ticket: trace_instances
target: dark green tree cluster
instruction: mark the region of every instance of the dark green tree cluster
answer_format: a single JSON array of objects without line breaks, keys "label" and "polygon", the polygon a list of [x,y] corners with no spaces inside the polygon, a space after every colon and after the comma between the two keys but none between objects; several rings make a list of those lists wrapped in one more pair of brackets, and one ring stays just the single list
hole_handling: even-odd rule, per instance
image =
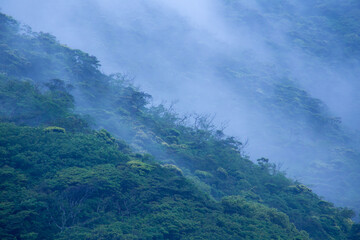
[{"label": "dark green tree cluster", "polygon": [[299,232],[284,213],[261,205],[252,204],[239,197],[228,198],[219,203],[215,202],[199,190],[182,175],[158,164],[149,162],[148,155],[134,154],[126,146],[104,138],[104,131],[89,133],[67,133],[59,131],[49,131],[45,128],[20,127],[10,123],[0,123],[0,149],[1,153],[0,174],[1,181],[0,212],[0,239],[7,239],[215,239],[308,239],[306,232]]}]

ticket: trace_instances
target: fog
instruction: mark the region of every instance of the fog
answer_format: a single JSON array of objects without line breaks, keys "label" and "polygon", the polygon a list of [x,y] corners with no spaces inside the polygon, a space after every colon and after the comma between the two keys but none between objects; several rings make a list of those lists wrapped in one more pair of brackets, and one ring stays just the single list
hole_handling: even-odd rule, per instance
[{"label": "fog", "polygon": [[[358,201],[351,201],[359,182],[359,175],[346,176],[347,167],[335,168],[339,156],[332,152],[335,145],[330,145],[326,134],[311,127],[308,118],[300,112],[293,113],[275,105],[283,100],[278,97],[279,85],[295,87],[307,91],[309,98],[318,99],[325,103],[324,114],[330,117],[340,117],[342,121],[341,129],[346,132],[360,131],[359,84],[360,68],[359,57],[345,52],[346,45],[324,22],[323,12],[315,7],[321,1],[275,1],[269,4],[263,1],[197,0],[198,1],[140,0],[127,1],[123,0],[56,1],[52,0],[0,0],[0,7],[3,12],[32,27],[34,31],[48,32],[56,36],[60,42],[96,56],[102,64],[102,71],[109,74],[116,72],[125,73],[134,78],[134,83],[153,96],[155,104],[165,101],[170,102],[177,101],[176,110],[182,113],[194,112],[216,114],[215,123],[228,122],[226,133],[249,141],[246,151],[252,160],[267,156],[271,161],[281,164],[291,177],[296,178],[312,186],[316,192],[339,205],[360,208]],[[354,185],[344,187],[343,182],[350,180]],[[348,145],[358,150],[358,144],[354,141]],[[335,1],[326,1],[330,6]],[[337,181],[339,177],[347,180]],[[314,22],[308,24],[308,19]]]}]

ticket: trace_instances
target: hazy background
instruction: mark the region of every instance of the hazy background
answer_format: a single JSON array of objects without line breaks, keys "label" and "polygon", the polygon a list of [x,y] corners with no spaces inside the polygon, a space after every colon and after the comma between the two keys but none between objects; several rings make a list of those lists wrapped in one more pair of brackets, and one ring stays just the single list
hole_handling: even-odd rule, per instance
[{"label": "hazy background", "polygon": [[[321,100],[321,113],[331,117],[341,117],[343,130],[355,134],[360,128],[360,84],[359,79],[360,67],[357,49],[359,28],[350,24],[345,32],[329,25],[328,18],[341,19],[334,26],[345,24],[342,15],[354,16],[355,20],[360,7],[355,1],[346,1],[344,6],[336,1],[287,1],[195,0],[115,0],[62,1],[48,0],[0,0],[0,7],[3,12],[32,27],[34,31],[48,32],[56,36],[62,44],[82,50],[98,57],[105,73],[119,72],[128,74],[140,88],[154,96],[154,103],[177,101],[176,109],[183,113],[216,113],[216,123],[228,122],[226,133],[250,141],[246,149],[252,160],[264,156],[283,166],[291,176],[311,185],[317,193],[340,205],[360,208],[358,201],[350,202],[357,190],[359,175],[347,174],[348,167],[338,167],[341,156],[333,152],[334,145],[328,140],[326,132],[317,131],[304,111],[291,111],[294,105],[289,105],[283,93],[292,91],[310,101]],[[346,145],[358,150],[358,143],[355,139]],[[354,46],[349,45],[353,39]]]},{"label": "hazy background", "polygon": [[[250,69],[256,73],[261,72],[263,67],[253,66],[254,62],[272,67],[282,67],[280,75],[292,78],[315,97],[324,101],[337,116],[341,116],[344,123],[359,128],[359,98],[357,93],[360,88],[357,79],[359,75],[358,62],[351,61],[346,63],[340,61],[336,62],[336,57],[342,56],[341,44],[331,45],[328,50],[336,56],[324,60],[299,49],[295,49],[288,37],[290,31],[298,27],[295,22],[287,16],[271,15],[280,12],[278,5],[283,6],[283,11],[287,10],[289,15],[306,17],[306,11],[317,5],[315,0],[310,3],[303,1],[278,1],[267,4],[276,9],[263,8],[262,1],[224,1],[204,0],[192,1],[138,0],[134,1],[120,0],[55,1],[35,0],[0,0],[1,7],[4,12],[29,25],[36,31],[42,31],[52,33],[63,43],[90,53],[99,58],[106,73],[119,72],[126,72],[135,77],[138,84],[146,91],[151,92],[156,99],[181,100],[179,104],[189,107],[185,100],[192,98],[189,103],[198,98],[192,95],[211,90],[212,85],[207,85],[205,90],[204,83],[225,85],[218,76],[214,77],[214,72],[227,61],[228,67],[233,68],[229,63],[252,65]],[[331,42],[335,37],[327,32],[328,36],[322,36],[324,42]],[[317,31],[309,26],[302,27],[308,31]],[[206,107],[203,105],[199,107],[193,106],[197,111]],[[235,6],[232,10],[229,6]]]}]

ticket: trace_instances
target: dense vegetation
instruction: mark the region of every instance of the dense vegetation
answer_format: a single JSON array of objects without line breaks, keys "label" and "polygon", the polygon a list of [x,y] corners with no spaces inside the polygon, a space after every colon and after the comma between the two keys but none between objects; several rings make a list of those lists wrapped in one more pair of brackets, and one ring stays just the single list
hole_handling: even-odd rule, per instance
[{"label": "dense vegetation", "polygon": [[72,134],[58,128],[49,127],[45,128],[18,127],[12,124],[0,124],[1,158],[1,210],[0,239],[181,239],[308,239],[306,233],[297,231],[286,215],[272,208],[268,208],[262,205],[248,202],[240,196],[226,197],[219,203],[215,203],[182,176],[181,171],[174,166],[162,165],[150,163],[148,155],[132,154],[125,144],[117,142],[104,130],[87,134]]},{"label": "dense vegetation", "polygon": [[[156,99],[181,99],[178,108],[218,113],[217,120],[237,119],[230,122],[227,133],[249,139],[248,151],[254,159],[267,156],[273,161],[282,163],[288,174],[310,185],[315,192],[340,206],[348,206],[360,212],[360,163],[359,158],[360,134],[347,131],[344,127],[350,122],[355,129],[360,121],[359,98],[354,90],[346,86],[357,86],[357,76],[360,68],[359,49],[359,5],[356,0],[337,1],[333,0],[297,1],[292,0],[264,1],[221,0],[216,12],[235,36],[240,34],[239,41],[227,47],[219,44],[202,45],[191,33],[192,26],[173,14],[170,8],[158,8],[155,4],[142,2],[142,4],[132,2],[125,5],[114,1],[99,4],[95,1],[77,2],[73,5],[60,2],[55,5],[63,6],[64,14],[52,14],[53,4],[42,1],[37,2],[35,9],[49,9],[49,11],[34,11],[18,16],[31,22],[30,15],[39,15],[59,23],[61,27],[46,28],[51,24],[39,24],[60,37],[101,57],[106,69],[110,71],[128,71],[138,76],[136,80],[154,93]],[[127,128],[121,127],[118,105],[107,106],[113,102],[113,96],[95,82],[104,77],[90,69],[76,69],[77,59],[81,52],[62,49],[50,43],[55,39],[47,34],[37,34],[50,44],[43,48],[41,43],[21,41],[25,49],[13,42],[5,41],[6,46],[12,46],[20,52],[16,55],[35,62],[25,67],[27,71],[20,74],[35,79],[36,74],[44,73],[36,81],[46,81],[52,78],[59,78],[73,84],[81,73],[76,91],[84,91],[87,86],[104,92],[95,96],[92,90],[82,96],[92,97],[92,101],[82,100],[75,93],[77,110],[81,107],[84,113],[99,117],[102,126],[117,136],[132,137]],[[231,88],[220,95],[209,86],[204,92],[191,87],[192,81],[200,86],[213,79],[221,86]],[[254,38],[254,52],[243,46],[241,31],[248,27],[248,38]],[[208,98],[214,101],[219,97],[229,107],[216,109],[217,104],[207,104]],[[102,98],[107,110],[92,107],[96,98]],[[95,67],[99,63],[90,56],[82,56],[83,61]],[[42,68],[39,63],[50,63],[57,73]],[[108,6],[117,6],[120,12],[111,14],[105,10]],[[325,105],[313,96],[321,97],[336,113],[329,111]],[[24,5],[7,2],[2,5],[16,5],[19,13]],[[142,139],[125,139],[133,145]],[[265,54],[273,57],[262,62],[263,50]],[[177,91],[163,91],[165,85]],[[130,100],[132,96],[128,95],[118,101]],[[50,50],[57,53],[57,58],[51,57]],[[7,65],[5,73],[16,67]],[[84,36],[88,39],[79,44],[78,40]],[[28,49],[36,49],[43,54],[36,54]],[[264,44],[264,49],[257,45],[258,40]],[[13,74],[21,73],[22,69],[17,69]],[[349,94],[342,94],[344,88],[348,90]],[[198,103],[189,105],[193,99]],[[75,67],[66,67],[67,62]],[[23,27],[22,34],[28,31]],[[217,28],[209,24],[210,29]],[[36,72],[37,67],[42,71]]]},{"label": "dense vegetation", "polygon": [[[333,207],[331,203],[322,200],[308,188],[300,183],[289,179],[273,164],[266,158],[259,159],[257,164],[252,163],[243,153],[243,144],[235,138],[226,136],[212,124],[208,116],[196,116],[190,121],[162,105],[148,107],[151,96],[140,91],[127,82],[123,75],[106,76],[99,71],[99,64],[95,57],[59,44],[54,37],[48,34],[32,32],[9,17],[0,14],[0,38],[0,110],[1,188],[1,239],[106,239],[309,239],[309,234],[312,239],[358,239],[360,227],[351,221],[352,210]],[[111,136],[110,132],[130,143],[131,147]],[[108,129],[95,131],[90,127]]]}]

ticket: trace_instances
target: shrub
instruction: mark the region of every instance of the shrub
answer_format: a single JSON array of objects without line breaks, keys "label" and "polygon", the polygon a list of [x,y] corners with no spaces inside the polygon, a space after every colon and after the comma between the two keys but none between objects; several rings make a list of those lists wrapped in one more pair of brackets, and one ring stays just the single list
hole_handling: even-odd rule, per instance
[{"label": "shrub", "polygon": [[138,170],[141,174],[149,172],[155,168],[153,165],[147,164],[143,162],[136,160],[130,160],[132,161],[127,162],[127,166],[128,165],[133,169],[135,169]]},{"label": "shrub", "polygon": [[61,133],[66,133],[66,130],[64,128],[53,126],[49,126],[51,127],[48,127],[43,130],[46,130],[44,131],[48,133],[52,132]]},{"label": "shrub", "polygon": [[214,176],[210,173],[206,171],[196,170],[195,173],[196,176],[203,178],[210,178]]},{"label": "shrub", "polygon": [[227,171],[223,168],[222,167],[218,167],[217,170],[216,169],[218,175],[222,178],[226,178],[228,175]]},{"label": "shrub", "polygon": [[165,164],[160,166],[162,166],[162,167],[167,169],[180,176],[184,175],[183,174],[182,170],[178,167],[176,165],[170,164]]}]

